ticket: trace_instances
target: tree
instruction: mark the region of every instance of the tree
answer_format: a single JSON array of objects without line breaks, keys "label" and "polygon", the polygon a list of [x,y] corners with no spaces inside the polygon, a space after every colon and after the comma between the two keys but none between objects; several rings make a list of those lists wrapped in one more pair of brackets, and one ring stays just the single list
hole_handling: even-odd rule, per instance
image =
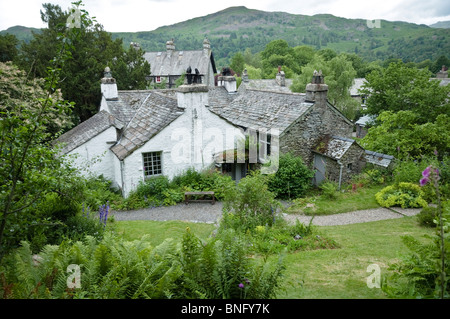
[{"label": "tree", "polygon": [[117,82],[118,90],[142,90],[147,88],[148,82],[143,80],[151,73],[149,62],[145,60],[144,55],[145,52],[140,48],[136,48],[130,44],[128,50],[124,51],[122,57],[118,59],[114,59],[111,63],[111,70],[113,75]]},{"label": "tree", "polygon": [[428,70],[408,67],[401,62],[392,63],[385,69],[378,70],[371,72],[366,78],[366,82],[360,91],[368,97],[366,102],[368,114],[378,115],[385,111],[399,112],[400,111],[411,111],[418,115],[418,123],[434,122],[439,114],[450,114],[450,105],[448,101],[448,97],[450,93],[450,86],[440,86],[438,81],[430,81],[431,74]]},{"label": "tree", "polygon": [[18,52],[17,48],[18,40],[14,35],[10,34],[6,34],[4,35],[0,35],[0,62],[15,61],[15,60],[17,56]]},{"label": "tree", "polygon": [[[102,25],[91,19],[82,19],[78,37],[73,39],[71,45],[75,48],[71,57],[61,68],[61,78],[65,80],[58,83],[65,98],[76,103],[73,112],[73,121],[75,125],[89,118],[97,112],[101,100],[100,83],[105,67],[111,64],[111,70],[117,69],[116,80],[121,88],[132,89],[140,89],[145,87],[147,82],[145,77],[149,75],[149,66],[143,60],[143,50],[133,51],[124,51],[121,39],[112,40],[111,34],[105,31]],[[59,35],[68,29],[66,22],[70,12],[63,11],[59,5],[43,4],[44,11],[41,11],[41,19],[49,25],[38,34],[34,34],[34,38],[30,43],[22,45],[19,57],[19,66],[36,77],[45,77],[48,63],[58,52]]]},{"label": "tree", "polygon": [[272,41],[266,45],[265,49],[260,53],[262,64],[262,74],[263,78],[274,78],[276,73],[278,72],[279,65],[285,73],[287,78],[291,77],[296,73],[300,73],[300,67],[296,60],[294,49],[290,47],[287,41],[281,39]]},{"label": "tree", "polygon": [[244,58],[242,54],[243,53],[238,52],[232,57],[230,67],[232,69],[239,75],[241,75],[243,71],[244,67]]},{"label": "tree", "polygon": [[450,145],[450,138],[448,134],[450,127],[450,118],[447,113],[438,115],[434,121],[423,123],[420,115],[412,111],[407,110],[395,112],[391,111],[385,111],[380,114],[377,119],[378,125],[370,128],[366,136],[362,139],[361,144],[366,148],[378,152],[392,155],[401,160],[409,158],[420,159],[422,156],[431,155],[435,152],[442,158],[449,155]]},{"label": "tree", "polygon": [[[67,116],[74,104],[63,100],[58,85],[64,64],[73,56],[74,48],[71,44],[76,42],[81,30],[68,29],[66,34],[59,34],[59,40],[55,44],[57,54],[50,62],[45,79],[31,81],[27,78],[26,73],[11,64],[0,64],[1,69],[0,96],[2,108],[0,110],[0,156],[2,165],[0,165],[0,212],[0,261],[6,251],[19,243],[23,234],[32,227],[41,227],[48,224],[48,220],[39,217],[39,211],[36,207],[48,193],[53,192],[66,196],[76,196],[77,190],[69,181],[73,176],[74,170],[64,165],[64,157],[58,156],[57,150],[52,147],[51,142],[57,134],[67,123]],[[80,19],[87,20],[89,16],[84,12]]]},{"label": "tree", "polygon": [[351,97],[349,91],[350,88],[356,75],[356,71],[354,70],[351,62],[347,60],[345,55],[341,54],[328,61],[324,59],[322,55],[317,55],[306,65],[301,68],[301,74],[295,77],[290,88],[293,92],[305,92],[306,86],[311,80],[314,71],[318,71],[321,70],[324,75],[324,80],[328,87],[328,100],[342,112],[347,117],[352,120],[355,118],[358,105],[358,102]]}]

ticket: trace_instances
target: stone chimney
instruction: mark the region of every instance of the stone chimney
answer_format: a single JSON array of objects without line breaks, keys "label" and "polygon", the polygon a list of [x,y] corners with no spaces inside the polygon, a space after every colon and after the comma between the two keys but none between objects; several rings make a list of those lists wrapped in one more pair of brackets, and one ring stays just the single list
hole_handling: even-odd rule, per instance
[{"label": "stone chimney", "polygon": [[328,87],[324,82],[324,76],[322,75],[322,71],[316,72],[318,71],[314,71],[311,83],[307,84],[306,89],[306,101],[313,102],[322,102],[326,103],[327,101],[327,95]]},{"label": "stone chimney", "polygon": [[187,85],[185,84],[178,87],[176,93],[178,103],[178,107],[184,109],[190,109],[194,110],[194,109],[208,105],[208,86],[203,84],[195,84]]},{"label": "stone chimney", "polygon": [[249,82],[248,73],[247,69],[245,68],[242,75],[242,81],[245,82]]},{"label": "stone chimney", "polygon": [[106,100],[117,100],[118,98],[118,91],[117,87],[116,80],[112,77],[110,68],[106,67],[104,71],[104,76],[101,80],[101,92],[103,96]]},{"label": "stone chimney", "polygon": [[209,56],[211,52],[211,47],[210,42],[206,37],[203,42],[203,53],[204,55],[209,57]]},{"label": "stone chimney", "polygon": [[277,84],[284,87],[285,85],[285,75],[284,71],[281,70],[281,66],[278,67],[278,72],[276,76],[276,80]]},{"label": "stone chimney", "polygon": [[436,74],[436,78],[448,78],[448,73],[447,69],[445,65],[443,65],[441,70]]},{"label": "stone chimney", "polygon": [[172,55],[173,51],[175,51],[175,45],[173,39],[172,39],[166,42],[166,50],[169,57]]},{"label": "stone chimney", "polygon": [[231,76],[231,72],[230,68],[224,68],[222,71],[222,75],[218,77],[218,86],[224,86],[228,93],[236,93],[237,91],[237,86],[236,79],[232,74]]}]

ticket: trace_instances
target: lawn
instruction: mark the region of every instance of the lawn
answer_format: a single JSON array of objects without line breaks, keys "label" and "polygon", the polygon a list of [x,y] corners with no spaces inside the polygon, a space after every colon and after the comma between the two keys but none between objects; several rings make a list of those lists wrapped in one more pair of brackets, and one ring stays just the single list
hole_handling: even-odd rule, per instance
[{"label": "lawn", "polygon": [[375,186],[358,188],[354,191],[336,192],[336,198],[332,199],[327,198],[318,194],[314,194],[301,198],[292,201],[292,204],[287,211],[287,213],[295,214],[318,215],[328,215],[367,209],[376,208],[380,207],[375,198],[375,194],[385,187],[387,185],[379,185]]},{"label": "lawn", "polygon": [[[370,274],[366,268],[371,264],[379,264],[382,273],[387,271],[388,265],[394,262],[403,254],[409,253],[401,241],[401,236],[408,234],[420,239],[425,234],[432,234],[432,230],[418,226],[415,216],[398,219],[372,222],[352,225],[317,227],[318,232],[337,241],[341,248],[336,249],[305,251],[286,254],[285,259],[287,268],[283,282],[283,289],[277,297],[287,299],[355,299],[374,299],[387,298],[380,289],[367,287],[367,278]],[[121,221],[116,223],[116,231],[129,240],[137,239],[146,234],[150,235],[149,240],[155,245],[170,237],[179,240],[188,225],[198,237],[206,239],[214,228],[214,225],[176,221],[167,221],[163,222],[151,221]]]}]

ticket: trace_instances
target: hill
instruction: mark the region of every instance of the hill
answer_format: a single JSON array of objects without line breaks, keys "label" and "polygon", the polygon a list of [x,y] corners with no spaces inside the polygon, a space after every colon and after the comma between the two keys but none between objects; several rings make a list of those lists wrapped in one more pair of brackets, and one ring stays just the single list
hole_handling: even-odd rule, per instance
[{"label": "hill", "polygon": [[356,53],[368,60],[395,58],[400,58],[406,61],[418,62],[427,59],[435,59],[441,55],[447,55],[450,50],[450,30],[433,28],[429,26],[397,21],[393,22],[384,20],[379,21],[369,21],[362,19],[349,19],[337,17],[329,14],[320,14],[312,16],[293,14],[282,12],[267,12],[248,8],[242,6],[225,9],[221,11],[168,26],[164,26],[148,32],[120,33],[112,33],[114,38],[122,37],[126,46],[131,42],[138,42],[146,51],[154,51],[165,50],[166,41],[173,38],[178,49],[183,50],[201,49],[204,37],[208,37],[217,61],[221,65],[237,52],[250,48],[253,53],[262,51],[267,43],[276,39],[285,39],[291,46],[304,45],[309,45],[315,48],[330,48],[339,52],[347,52]]},{"label": "hill", "polygon": [[31,28],[23,26],[14,26],[2,31],[0,31],[0,34],[10,34],[15,35],[18,40],[27,42],[30,41],[33,37],[33,32],[40,32],[40,29],[36,28]]},{"label": "hill", "polygon": [[[270,41],[278,39],[285,39],[291,46],[308,45],[318,49],[329,48],[339,52],[346,52],[355,53],[369,61],[376,60],[385,60],[389,58],[400,58],[406,62],[419,62],[427,59],[435,60],[442,55],[448,56],[450,49],[450,30],[398,21],[393,22],[385,20],[375,21],[369,21],[362,19],[349,19],[338,17],[328,14],[320,14],[312,16],[293,14],[282,12],[271,12],[249,9],[243,6],[230,8],[201,17],[191,19],[175,24],[158,28],[152,31],[134,32],[111,32],[113,38],[122,38],[125,47],[131,42],[138,42],[145,51],[160,51],[165,50],[165,43],[173,37],[177,50],[200,50],[204,38],[208,37],[215,56],[217,66],[221,67],[228,64],[231,57],[237,52],[250,48],[253,53],[262,51]],[[32,31],[39,33],[39,29],[16,26],[0,32],[1,33],[13,33],[20,40],[28,41],[32,36]]]},{"label": "hill", "polygon": [[440,21],[431,25],[430,26],[430,27],[435,28],[450,28],[450,21]]}]

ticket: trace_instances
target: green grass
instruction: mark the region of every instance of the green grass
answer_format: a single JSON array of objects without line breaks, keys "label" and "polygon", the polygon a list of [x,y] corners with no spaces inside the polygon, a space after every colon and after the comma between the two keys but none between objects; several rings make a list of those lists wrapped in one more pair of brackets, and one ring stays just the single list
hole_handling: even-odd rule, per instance
[{"label": "green grass", "polygon": [[[293,205],[288,208],[287,213],[295,214],[318,215],[328,215],[335,214],[380,207],[375,198],[375,194],[387,185],[377,185],[377,186],[358,188],[354,191],[349,191],[337,193],[337,197],[334,199],[329,199],[323,196],[317,194],[294,200]],[[306,207],[307,204],[313,204],[313,207]]]},{"label": "green grass", "polygon": [[182,236],[186,229],[186,227],[190,227],[191,231],[204,240],[210,235],[214,228],[214,224],[198,223],[193,223],[181,221],[162,221],[164,222],[156,221],[146,220],[144,221],[123,221],[115,222],[115,231],[125,239],[131,241],[140,239],[142,236],[147,235],[147,240],[154,246],[158,245],[163,242],[167,238],[172,238],[175,240],[181,240]]},{"label": "green grass", "polygon": [[[405,218],[339,226],[315,227],[322,236],[333,239],[338,243],[340,248],[334,249],[327,249],[289,253],[285,255],[286,271],[283,281],[283,289],[277,297],[285,299],[380,299],[387,298],[380,289],[375,288],[369,289],[366,284],[368,275],[367,267],[374,263],[380,266],[382,274],[387,271],[389,265],[399,260],[400,255],[410,253],[401,241],[401,236],[408,234],[420,239],[426,234],[431,234],[434,230],[419,226],[415,217],[403,217]],[[134,240],[148,234],[152,245],[157,245],[167,238],[172,238],[180,241],[186,227],[190,227],[193,232],[202,239],[206,239],[215,227],[211,224],[193,223],[178,221],[118,221],[115,226],[116,231],[128,240]],[[271,257],[275,261],[278,257],[274,255]]]},{"label": "green grass", "polygon": [[[307,251],[287,255],[285,260],[287,267],[284,287],[286,291],[278,296],[279,298],[296,299],[380,299],[388,298],[380,289],[367,287],[367,278],[371,273],[366,271],[369,264],[379,264],[382,274],[387,271],[389,265],[399,260],[400,256],[410,253],[402,242],[400,237],[408,234],[420,239],[426,234],[431,234],[433,230],[419,226],[415,217],[403,217],[405,218],[339,226],[318,227],[320,231],[325,235],[337,241],[340,245],[340,249]],[[303,280],[303,286],[299,285]]]}]

